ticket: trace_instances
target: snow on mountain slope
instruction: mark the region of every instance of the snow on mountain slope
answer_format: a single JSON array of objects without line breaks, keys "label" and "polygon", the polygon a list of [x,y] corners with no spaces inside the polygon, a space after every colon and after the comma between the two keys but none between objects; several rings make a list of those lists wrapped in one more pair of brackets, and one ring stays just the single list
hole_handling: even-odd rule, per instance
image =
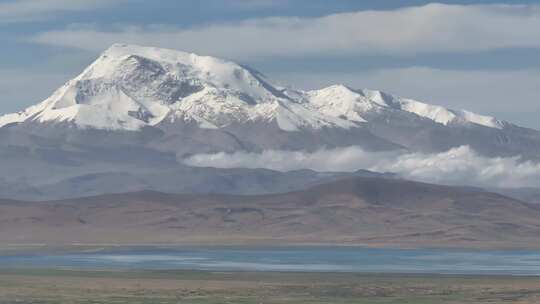
[{"label": "snow on mountain slope", "polygon": [[365,96],[377,103],[390,108],[406,111],[431,120],[446,126],[451,123],[471,123],[491,128],[500,129],[504,128],[504,123],[492,117],[476,114],[468,111],[460,110],[459,111],[445,108],[441,106],[427,104],[425,103],[410,99],[397,97],[379,91],[371,90],[362,90],[361,93]]},{"label": "snow on mountain slope", "polygon": [[468,122],[473,123],[480,125],[497,129],[503,129],[506,123],[495,118],[494,117],[477,114],[469,111],[463,110],[461,110],[457,112],[458,118]]},{"label": "snow on mountain slope", "polygon": [[306,97],[316,108],[319,111],[325,115],[336,117],[341,117],[351,121],[360,122],[366,122],[366,120],[359,115],[364,112],[371,110],[376,106],[368,99],[342,85],[336,85],[320,90],[307,92]]},{"label": "snow on mountain slope", "polygon": [[388,110],[395,110],[408,112],[446,126],[452,123],[470,123],[491,128],[501,129],[504,127],[504,123],[492,117],[485,116],[462,110],[458,111],[445,108],[441,106],[427,104],[410,99],[397,97],[390,95],[380,91],[370,90],[354,90],[342,85],[335,85],[320,90],[310,91],[305,94],[307,99],[316,106],[318,110],[326,115],[345,118],[351,121],[362,122],[367,122],[362,114],[380,112]]},{"label": "snow on mountain slope", "polygon": [[171,50],[122,44],[115,44],[107,50],[77,77],[69,81],[46,100],[21,112],[0,117],[0,127],[12,123],[36,122],[41,123],[67,123],[82,128],[135,131],[147,126],[158,126],[162,123],[196,122],[200,128],[217,129],[231,125],[252,122],[275,123],[282,131],[298,131],[304,129],[338,128],[347,129],[365,126],[370,116],[391,111],[404,111],[446,126],[457,124],[471,124],[500,129],[504,127],[504,123],[493,118],[464,111],[457,111],[404,98],[395,97],[378,91],[364,90],[354,90],[342,85],[337,85],[319,90],[304,92],[300,90],[284,90],[273,85],[260,74],[230,61]]},{"label": "snow on mountain slope", "polygon": [[181,120],[196,121],[201,128],[220,128],[235,123],[244,123],[250,121],[274,122],[284,131],[294,131],[304,128],[340,127],[345,128],[353,127],[354,123],[319,113],[310,108],[309,104],[300,105],[273,86],[259,74],[235,63],[211,57],[197,55],[172,50],[117,44],[107,50],[92,64],[77,77],[67,83],[41,104],[19,113],[0,118],[0,126],[15,122],[33,121],[43,123],[72,123],[82,128],[137,130],[145,126],[154,126],[163,121],[173,122]]},{"label": "snow on mountain slope", "polygon": [[45,109],[48,103],[46,102],[42,102],[42,103],[29,107],[22,111],[15,113],[8,114],[1,116],[0,117],[0,127],[11,124],[15,123],[19,123],[23,122],[28,119],[33,115],[36,113]]},{"label": "snow on mountain slope", "polygon": [[169,117],[171,123],[178,119],[199,121],[200,127],[217,129],[235,123],[246,123],[252,121],[264,121],[269,122],[274,120],[280,128],[285,131],[297,131],[303,128],[319,129],[325,126],[335,126],[345,128],[354,127],[354,124],[342,119],[326,116],[312,109],[309,104],[299,104],[295,102],[284,99],[278,98],[269,102],[261,102],[249,105],[236,94],[223,94],[222,90],[211,88],[206,88],[201,91],[193,94],[185,98],[180,102],[171,105],[172,112]]},{"label": "snow on mountain slope", "polygon": [[12,113],[1,116],[0,117],[0,127],[8,125],[14,123],[19,123],[24,121],[27,117],[27,116],[24,112],[21,112],[17,113]]}]

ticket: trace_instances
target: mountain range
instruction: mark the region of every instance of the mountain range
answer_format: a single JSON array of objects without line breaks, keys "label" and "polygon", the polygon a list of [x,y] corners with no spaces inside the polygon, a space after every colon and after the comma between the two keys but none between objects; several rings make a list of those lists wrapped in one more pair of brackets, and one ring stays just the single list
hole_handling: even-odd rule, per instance
[{"label": "mountain range", "polygon": [[129,145],[182,156],[198,153],[245,151],[259,151],[271,149],[313,151],[324,147],[358,146],[371,151],[404,149],[408,151],[439,152],[466,145],[487,156],[509,156],[520,155],[525,159],[538,159],[540,154],[540,131],[520,127],[508,122],[462,110],[453,110],[372,90],[356,90],[340,84],[313,91],[307,91],[276,85],[257,71],[230,61],[171,50],[120,44],[115,44],[79,75],[65,84],[44,101],[19,112],[0,117],[2,142],[15,146],[34,145],[43,146],[42,141],[55,141],[67,146],[98,146]]},{"label": "mountain range", "polygon": [[105,51],[79,75],[55,91],[49,98],[20,112],[0,116],[0,197],[27,200],[59,199],[122,192],[152,190],[173,193],[209,193],[254,194],[276,193],[295,190],[345,177],[356,176],[355,173],[321,173],[312,171],[282,172],[259,169],[226,169],[189,167],[182,162],[185,158],[199,153],[240,152],[257,153],[268,150],[311,152],[329,148],[356,146],[368,151],[441,152],[464,145],[487,157],[515,157],[535,161],[540,159],[540,131],[521,127],[509,122],[463,110],[454,110],[388,94],[380,91],[355,89],[340,85],[309,91],[278,85],[253,69],[227,60],[164,49],[121,44],[115,44]]},{"label": "mountain range", "polygon": [[539,189],[504,189],[494,185],[486,190],[467,185],[447,186],[409,181],[394,173],[363,170],[342,172],[317,172],[312,170],[276,171],[260,168],[190,167],[185,160],[193,156],[214,153],[262,153],[269,150],[307,153],[335,148],[358,147],[367,152],[407,153],[439,153],[466,146],[482,157],[536,162],[540,160],[540,132],[491,117],[464,110],[455,110],[377,91],[336,85],[318,90],[307,91],[277,84],[253,69],[227,60],[159,48],[114,44],[79,75],[55,91],[49,98],[20,112],[0,116],[0,238],[1,242],[92,243],[138,243],[147,237],[154,243],[334,243],[376,246],[531,247],[540,231]]}]

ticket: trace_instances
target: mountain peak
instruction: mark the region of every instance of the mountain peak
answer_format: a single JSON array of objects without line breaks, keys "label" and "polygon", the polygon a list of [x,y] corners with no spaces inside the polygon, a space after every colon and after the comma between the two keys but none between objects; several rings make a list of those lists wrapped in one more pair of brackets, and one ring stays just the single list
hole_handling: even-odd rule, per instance
[{"label": "mountain peak", "polygon": [[174,64],[178,63],[191,64],[205,58],[209,60],[224,62],[227,61],[209,56],[202,56],[192,53],[171,49],[146,46],[132,44],[116,43],[109,47],[109,48],[102,52],[97,61],[99,62],[99,59],[106,59],[121,60],[131,56],[136,56],[160,62],[165,62]]},{"label": "mountain peak", "polygon": [[121,43],[114,43],[102,53],[103,55],[116,56],[121,56],[139,54],[144,53],[147,57],[150,54],[158,54],[161,56],[167,54],[174,57],[181,55],[187,56],[192,55],[196,56],[195,54],[181,51],[179,50],[163,48],[133,44]]},{"label": "mountain peak", "polygon": [[0,117],[0,127],[8,124],[25,122],[73,124],[82,128],[137,130],[145,126],[156,126],[162,123],[195,122],[202,128],[221,128],[234,124],[243,124],[247,122],[275,123],[282,131],[297,131],[301,129],[340,128],[362,127],[374,115],[391,111],[403,111],[446,126],[452,123],[470,123],[500,129],[505,125],[494,118],[465,111],[456,111],[439,106],[426,104],[410,99],[396,97],[380,91],[368,90],[356,90],[340,83],[320,90],[306,92],[292,89],[283,90],[275,86],[261,74],[251,69],[231,61],[169,49],[117,43],[107,49],[77,77],[69,81],[46,100],[21,112]]},{"label": "mountain peak", "polygon": [[[174,50],[123,44],[114,44],[100,55],[95,61],[78,76],[67,83],[46,100],[37,106],[20,113],[3,117],[0,121],[3,125],[14,122],[30,121],[61,123],[73,123],[80,127],[86,127],[102,129],[121,129],[136,130],[145,125],[156,125],[171,115],[193,120],[207,126],[219,126],[228,120],[223,120],[224,113],[236,108],[236,113],[247,107],[259,104],[274,104],[277,100],[286,96],[275,96],[281,93],[258,74],[233,62],[207,56],[202,56]],[[92,124],[86,113],[93,113],[91,117],[104,117],[107,124],[98,123]],[[250,116],[250,113],[237,113],[237,117]],[[207,122],[209,118],[220,121]],[[270,105],[262,112],[269,111]]]}]

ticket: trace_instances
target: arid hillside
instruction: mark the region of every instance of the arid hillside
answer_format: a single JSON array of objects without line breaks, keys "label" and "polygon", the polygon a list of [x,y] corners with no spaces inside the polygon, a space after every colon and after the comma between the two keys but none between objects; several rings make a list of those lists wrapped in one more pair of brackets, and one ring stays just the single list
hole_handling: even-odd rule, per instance
[{"label": "arid hillside", "polygon": [[366,178],[347,179],[318,186],[302,191],[276,195],[252,196],[208,195],[175,195],[153,192],[142,192],[100,196],[62,201],[34,202],[4,201],[0,202],[0,242],[4,244],[31,244],[68,245],[76,243],[133,245],[138,244],[253,244],[338,244],[395,247],[527,248],[540,246],[540,206],[530,204],[473,188],[439,186],[396,179]]}]

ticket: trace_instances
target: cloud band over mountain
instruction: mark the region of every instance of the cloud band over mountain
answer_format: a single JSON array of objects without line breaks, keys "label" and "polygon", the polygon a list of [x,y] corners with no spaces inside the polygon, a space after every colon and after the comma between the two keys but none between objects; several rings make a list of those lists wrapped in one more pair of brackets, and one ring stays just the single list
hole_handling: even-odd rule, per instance
[{"label": "cloud band over mountain", "polygon": [[264,168],[282,171],[286,171],[302,169],[310,169],[323,172],[328,171],[344,171],[351,172],[361,169],[365,169],[380,172],[392,172],[409,179],[433,183],[498,187],[537,187],[540,183],[540,163],[528,161],[521,161],[520,156],[491,158],[480,155],[466,145],[440,153],[369,152],[354,146],[345,148],[323,149],[312,153],[275,150],[268,150],[261,153],[250,153],[238,152],[232,153],[198,154],[185,159],[183,163],[194,166],[203,166],[223,168]]}]

